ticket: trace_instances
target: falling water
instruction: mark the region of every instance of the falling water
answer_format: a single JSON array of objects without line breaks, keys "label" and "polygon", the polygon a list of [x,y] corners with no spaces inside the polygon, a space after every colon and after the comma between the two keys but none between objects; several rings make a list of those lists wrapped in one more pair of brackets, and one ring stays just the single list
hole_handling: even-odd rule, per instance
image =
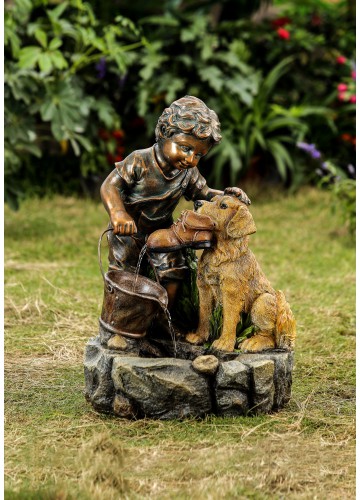
[{"label": "falling water", "polygon": [[[163,309],[167,319],[170,332],[174,347],[174,356],[176,359],[177,351],[176,336],[175,331],[173,327],[170,313],[167,307],[163,307]],[[135,274],[135,278],[133,288],[133,292],[135,291],[140,271],[140,267],[142,262],[142,260],[147,250],[147,245],[145,244],[140,251],[136,269]],[[156,272],[155,268],[153,272]]]},{"label": "falling water", "polygon": [[143,258],[145,254],[147,249],[147,245],[145,244],[140,251],[138,261],[135,273],[135,277],[133,289],[133,293],[135,291],[137,283],[140,270],[141,263]]},{"label": "falling water", "polygon": [[165,306],[164,309],[163,309],[168,321],[168,324],[170,331],[174,347],[174,358],[178,357],[177,356],[177,351],[176,336],[175,331],[172,325],[171,316],[169,311]]}]

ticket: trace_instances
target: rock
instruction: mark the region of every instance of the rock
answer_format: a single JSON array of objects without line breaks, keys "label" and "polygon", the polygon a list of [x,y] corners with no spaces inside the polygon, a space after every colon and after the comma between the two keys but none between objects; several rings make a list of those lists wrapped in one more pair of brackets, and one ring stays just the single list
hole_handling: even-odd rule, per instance
[{"label": "rock", "polygon": [[247,393],[249,388],[249,381],[248,368],[239,361],[233,360],[221,363],[216,376],[215,389],[215,395],[218,414],[224,416],[230,416],[245,415],[249,409],[249,402]]},{"label": "rock", "polygon": [[231,389],[236,389],[245,390],[245,391],[249,389],[249,383],[248,370],[246,366],[242,363],[236,360],[232,360],[221,363],[217,374],[216,381],[216,387],[220,388]]},{"label": "rock", "polygon": [[127,418],[129,419],[136,418],[137,414],[136,408],[134,406],[130,401],[130,400],[120,394],[116,394],[114,398],[113,405],[113,410],[114,414],[120,417]]},{"label": "rock", "polygon": [[218,415],[229,417],[239,416],[248,414],[249,409],[249,405],[248,398],[247,394],[238,390],[230,389],[217,389],[216,391],[217,411]]},{"label": "rock", "polygon": [[125,338],[119,335],[114,335],[108,340],[107,345],[109,349],[113,349],[126,350],[127,346],[127,342]]},{"label": "rock", "polygon": [[97,411],[104,412],[111,412],[113,408],[113,403],[115,388],[111,376],[112,365],[114,356],[116,355],[116,351],[105,350],[101,345],[98,337],[89,340],[85,350],[84,368],[85,382],[85,397],[93,406]]},{"label": "rock", "polygon": [[172,419],[188,417],[199,417],[211,412],[212,406],[208,380],[203,376],[195,372],[191,367],[191,361],[171,358],[156,359],[125,357],[118,356],[114,360],[111,375],[116,392],[131,401],[140,417],[163,419]]},{"label": "rock", "polygon": [[255,413],[266,413],[270,412],[273,406],[275,389],[274,382],[274,360],[262,360],[260,361],[254,361],[249,364],[252,384],[251,399],[251,410]]},{"label": "rock", "polygon": [[276,349],[277,350],[268,351],[261,353],[241,353],[236,359],[245,364],[251,363],[257,361],[272,360],[274,363],[274,384],[275,388],[273,410],[277,410],[285,406],[289,401],[291,396],[292,374],[294,359],[294,352],[290,352]]},{"label": "rock", "polygon": [[200,417],[212,412],[224,416],[250,415],[254,413],[267,413],[281,408],[290,400],[294,353],[281,350],[268,351],[261,353],[229,353],[237,359],[230,359],[226,356],[210,355],[209,350],[201,346],[193,346],[182,341],[177,341],[177,358],[167,357],[174,348],[173,341],[148,337],[138,340],[125,338],[107,337],[111,349],[103,342],[105,338],[100,335],[89,340],[85,350],[84,368],[85,376],[85,396],[97,411],[111,413],[117,416],[130,419],[147,417],[157,419],[177,419],[190,416]]},{"label": "rock", "polygon": [[199,356],[193,360],[192,365],[195,371],[209,375],[213,375],[215,374],[217,370],[219,365],[219,361],[215,356],[211,355],[201,355],[203,356]]}]

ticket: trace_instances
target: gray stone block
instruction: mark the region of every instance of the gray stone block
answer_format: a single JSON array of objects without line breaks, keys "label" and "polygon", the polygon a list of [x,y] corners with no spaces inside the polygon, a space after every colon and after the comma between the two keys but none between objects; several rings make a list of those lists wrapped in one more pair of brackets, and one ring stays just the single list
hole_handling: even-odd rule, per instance
[{"label": "gray stone block", "polygon": [[274,404],[274,395],[275,391],[274,380],[274,360],[264,360],[254,361],[248,364],[251,376],[251,390],[250,392],[252,401],[251,402],[252,407],[251,410],[254,413],[266,413],[270,412]]},{"label": "gray stone block", "polygon": [[249,381],[248,368],[242,363],[237,360],[232,360],[221,363],[216,377],[216,388],[234,389],[245,390],[245,391],[249,389]]},{"label": "gray stone block", "polygon": [[209,384],[208,379],[204,376],[195,372],[191,366],[191,361],[171,358],[163,358],[159,359],[123,357],[114,358],[111,376],[114,384],[115,391],[128,400],[136,407],[138,416],[162,419],[169,419],[189,417],[199,417],[211,412],[212,408]]},{"label": "gray stone block", "polygon": [[246,415],[249,410],[249,403],[247,394],[239,390],[231,389],[220,389],[216,388],[216,395],[217,411],[218,415],[223,416],[230,417]]},{"label": "gray stone block", "polygon": [[275,388],[274,397],[273,410],[277,410],[285,406],[289,401],[291,396],[292,374],[294,359],[294,352],[291,352],[279,350],[273,350],[271,351],[266,351],[262,353],[241,353],[236,359],[244,364],[248,364],[257,361],[272,360],[274,363],[274,384]]}]

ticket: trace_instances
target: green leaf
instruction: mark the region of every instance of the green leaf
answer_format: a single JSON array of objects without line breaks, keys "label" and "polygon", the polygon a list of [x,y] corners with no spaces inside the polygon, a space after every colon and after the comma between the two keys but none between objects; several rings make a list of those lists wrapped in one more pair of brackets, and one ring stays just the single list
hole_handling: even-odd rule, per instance
[{"label": "green leaf", "polygon": [[24,69],[27,68],[34,68],[38,60],[39,56],[41,53],[41,48],[37,46],[29,46],[20,50],[19,55],[19,67]]},{"label": "green leaf", "polygon": [[62,40],[59,38],[54,38],[50,41],[48,49],[52,51],[59,48],[62,44]]},{"label": "green leaf", "polygon": [[60,51],[56,50],[48,53],[51,59],[54,66],[58,69],[64,69],[68,67],[68,63]]},{"label": "green leaf", "polygon": [[49,73],[52,69],[52,61],[49,54],[47,53],[41,53],[38,58],[38,62],[41,72],[47,74],[45,73]]},{"label": "green leaf", "polygon": [[215,66],[209,66],[200,70],[200,75],[199,75],[202,80],[208,82],[209,86],[215,90],[216,92],[220,92],[223,88],[224,82],[223,74],[219,68]]},{"label": "green leaf", "polygon": [[34,34],[34,35],[37,40],[41,45],[43,48],[47,48],[47,33],[40,29],[37,29]]},{"label": "green leaf", "polygon": [[56,107],[55,102],[51,99],[49,99],[44,102],[40,108],[40,110],[41,116],[43,121],[50,121],[52,120],[54,116],[56,111]]},{"label": "green leaf", "polygon": [[62,1],[58,6],[53,9],[49,10],[47,10],[48,15],[53,19],[51,20],[58,20],[67,8],[68,6],[68,2],[66,1]]},{"label": "green leaf", "polygon": [[85,136],[78,134],[74,134],[74,136],[77,140],[83,147],[86,151],[91,152],[93,151],[93,148],[91,143]]}]

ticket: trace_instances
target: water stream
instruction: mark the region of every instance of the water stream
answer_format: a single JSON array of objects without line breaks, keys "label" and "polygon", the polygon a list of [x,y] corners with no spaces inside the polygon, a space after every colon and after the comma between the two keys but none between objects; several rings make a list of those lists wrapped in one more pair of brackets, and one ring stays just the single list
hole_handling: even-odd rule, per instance
[{"label": "water stream", "polygon": [[[162,307],[165,315],[167,319],[170,332],[173,343],[174,349],[174,358],[176,358],[177,354],[177,349],[176,336],[175,331],[172,324],[171,316],[169,311],[166,307]],[[145,244],[140,251],[135,273],[135,278],[133,288],[133,292],[135,292],[136,287],[138,280],[138,278],[142,261],[147,250],[147,246],[145,242]],[[156,273],[156,271],[154,268],[154,272]],[[149,259],[151,258],[148,255]]]},{"label": "water stream", "polygon": [[138,261],[135,273],[135,277],[133,289],[133,293],[135,291],[141,266],[142,260],[145,254],[147,249],[147,245],[145,244],[140,251]]},{"label": "water stream", "polygon": [[168,324],[172,339],[174,348],[174,358],[178,357],[177,356],[177,349],[176,336],[175,331],[172,325],[171,316],[169,310],[166,308],[163,309],[163,310],[167,318]]}]

